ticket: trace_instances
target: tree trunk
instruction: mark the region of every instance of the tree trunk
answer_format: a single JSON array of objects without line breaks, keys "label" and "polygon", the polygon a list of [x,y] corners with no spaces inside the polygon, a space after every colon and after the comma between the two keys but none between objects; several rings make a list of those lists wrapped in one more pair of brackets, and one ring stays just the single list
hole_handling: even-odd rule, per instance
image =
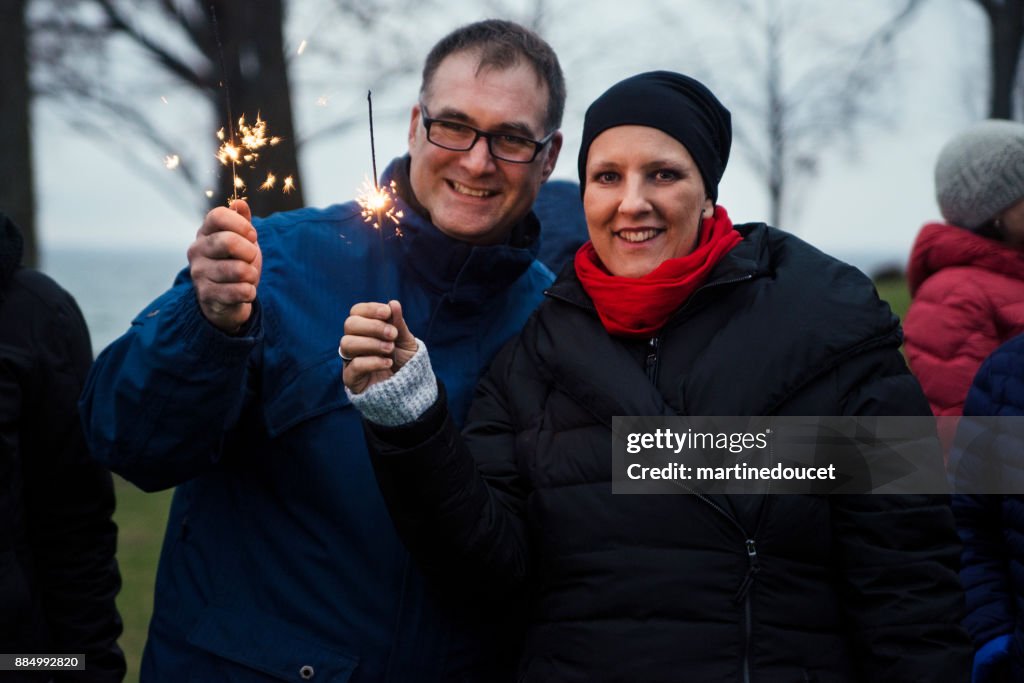
[{"label": "tree trunk", "polygon": [[0,146],[5,151],[0,157],[0,210],[7,214],[21,229],[24,237],[24,264],[35,267],[38,263],[38,251],[35,228],[35,204],[30,121],[30,97],[27,52],[28,47],[26,19],[28,0],[3,0],[0,4],[0,129],[3,133],[3,141]]},{"label": "tree trunk", "polygon": [[782,53],[784,38],[784,24],[774,5],[770,5],[770,13],[765,26],[766,44],[767,49],[765,82],[767,107],[767,136],[769,153],[767,182],[769,193],[771,226],[782,227],[788,164],[787,153],[787,111],[783,92]]},{"label": "tree trunk", "polygon": [[[242,0],[217,0],[210,5],[217,12],[216,25],[222,46],[227,92],[230,98],[231,127],[237,131],[238,120],[244,114],[247,125],[255,123],[258,114],[267,124],[267,136],[281,136],[279,144],[261,148],[254,169],[240,163],[235,170],[247,185],[237,194],[247,196],[254,215],[263,216],[304,206],[302,187],[297,184],[294,190],[288,193],[283,192],[283,179],[290,175],[298,178],[296,143],[283,36],[284,12],[282,0],[269,0],[260,3],[258,12],[250,2]],[[219,121],[224,121],[227,132],[228,105],[222,88],[209,92],[209,100]],[[227,165],[220,174],[220,192],[214,195],[213,204],[219,204],[232,194],[233,183],[232,168]],[[275,187],[268,190],[258,189],[269,173],[273,173],[277,179]],[[220,65],[220,55],[214,62]]]},{"label": "tree trunk", "polygon": [[1015,118],[1014,105],[1014,92],[1018,79],[1018,71],[1024,34],[1024,0],[1005,0],[1001,2],[986,1],[982,0],[981,3],[989,19],[991,36],[990,43],[991,71],[991,82],[990,117],[994,118],[1011,119]]}]

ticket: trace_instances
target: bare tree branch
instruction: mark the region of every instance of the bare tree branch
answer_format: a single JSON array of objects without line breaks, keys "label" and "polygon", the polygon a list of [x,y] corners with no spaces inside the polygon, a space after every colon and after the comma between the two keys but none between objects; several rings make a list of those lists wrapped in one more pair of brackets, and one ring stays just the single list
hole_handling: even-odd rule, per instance
[{"label": "bare tree branch", "polygon": [[183,81],[201,89],[210,87],[209,82],[198,74],[186,64],[173,55],[163,47],[154,42],[140,30],[132,26],[124,15],[116,8],[111,0],[94,0],[104,12],[113,29],[122,33],[128,37],[152,56],[165,69]]},{"label": "bare tree branch", "polygon": [[[779,225],[796,199],[788,190],[796,179],[816,174],[821,153],[841,137],[852,137],[859,125],[871,122],[878,108],[871,96],[883,85],[884,75],[890,71],[895,39],[910,23],[923,0],[903,0],[895,11],[859,37],[826,38],[824,32],[835,20],[815,24],[810,18],[821,8],[803,0],[728,0],[734,11],[732,28],[742,36],[731,41],[739,49],[739,58],[727,56],[720,59],[715,73],[734,75],[722,88],[728,93],[725,99],[733,111],[734,134],[741,153],[764,184],[770,203],[770,221]],[[809,44],[820,39],[820,56],[808,57]],[[849,37],[850,25],[837,26]]]}]

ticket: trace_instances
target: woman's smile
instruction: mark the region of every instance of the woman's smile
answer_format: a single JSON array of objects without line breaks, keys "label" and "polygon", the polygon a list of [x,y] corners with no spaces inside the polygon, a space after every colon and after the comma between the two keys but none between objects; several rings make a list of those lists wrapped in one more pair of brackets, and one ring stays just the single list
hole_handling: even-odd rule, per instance
[{"label": "woman's smile", "polygon": [[628,242],[636,244],[647,242],[664,233],[666,229],[650,228],[624,228],[614,232],[615,236]]}]

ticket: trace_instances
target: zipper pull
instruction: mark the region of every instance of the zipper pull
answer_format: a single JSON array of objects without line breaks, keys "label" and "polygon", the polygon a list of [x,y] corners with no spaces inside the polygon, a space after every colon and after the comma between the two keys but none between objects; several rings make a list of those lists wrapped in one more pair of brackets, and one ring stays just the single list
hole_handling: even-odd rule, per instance
[{"label": "zipper pull", "polygon": [[758,559],[755,540],[751,539],[746,539],[746,546],[748,557],[750,564],[750,571],[756,574],[756,573],[760,571],[760,567]]},{"label": "zipper pull", "polygon": [[745,544],[749,564],[748,571],[736,594],[733,599],[734,603],[739,603],[743,601],[747,595],[756,575],[760,570],[760,566],[757,553],[756,544],[753,539],[746,539]]},{"label": "zipper pull", "polygon": [[648,353],[646,359],[646,373],[651,382],[655,382],[656,378],[658,358],[659,342],[659,338],[656,336],[650,339],[648,345]]}]

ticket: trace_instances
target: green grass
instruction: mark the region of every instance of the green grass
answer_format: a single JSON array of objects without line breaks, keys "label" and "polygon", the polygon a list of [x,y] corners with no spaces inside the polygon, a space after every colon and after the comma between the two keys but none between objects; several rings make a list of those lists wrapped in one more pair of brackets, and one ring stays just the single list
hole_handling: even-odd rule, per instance
[{"label": "green grass", "polygon": [[126,682],[138,681],[139,665],[151,615],[156,568],[165,528],[172,491],[146,493],[115,475],[115,489],[117,497],[117,508],[114,517],[119,529],[118,548],[118,560],[122,578],[122,588],[116,602],[124,623],[124,631],[119,642],[126,656],[127,664]]},{"label": "green grass", "polygon": [[[137,681],[140,661],[152,608],[153,592],[157,562],[165,528],[172,491],[147,494],[115,475],[115,485],[118,498],[118,506],[115,518],[120,531],[118,557],[124,585],[118,598],[118,606],[124,622],[124,632],[120,642],[128,661],[128,674],[125,681]],[[879,280],[876,284],[881,298],[889,303],[895,313],[903,319],[911,301],[905,279],[893,277]]]},{"label": "green grass", "polygon": [[875,283],[881,298],[889,303],[890,306],[899,318],[903,321],[910,304],[910,295],[905,278],[899,277],[885,277],[887,278],[877,280]]}]

